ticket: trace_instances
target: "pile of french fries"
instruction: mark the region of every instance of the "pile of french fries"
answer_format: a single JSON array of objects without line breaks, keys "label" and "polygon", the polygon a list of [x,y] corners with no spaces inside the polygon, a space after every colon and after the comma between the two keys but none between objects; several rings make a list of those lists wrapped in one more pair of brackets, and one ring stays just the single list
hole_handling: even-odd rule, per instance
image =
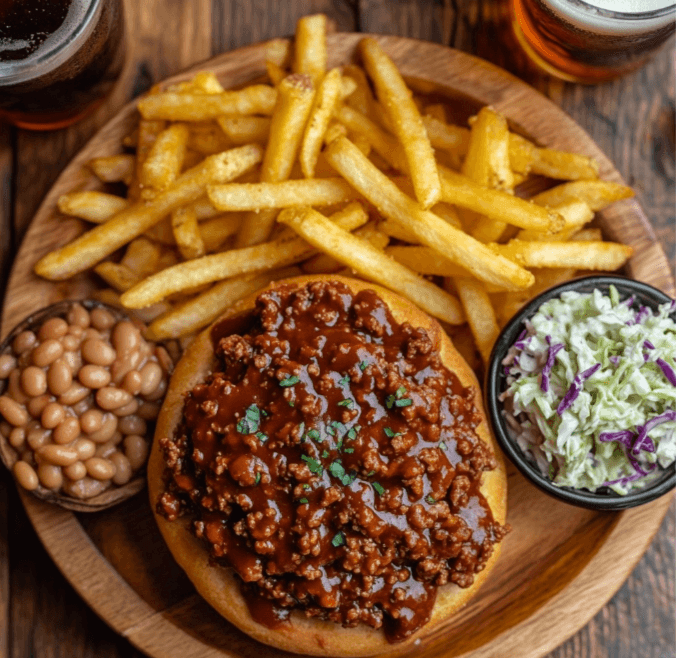
[{"label": "pile of french fries", "polygon": [[[236,91],[225,91],[213,73],[199,72],[191,81],[153,90],[138,102],[139,127],[122,142],[128,153],[99,157],[88,164],[101,182],[126,184],[126,197],[95,191],[76,191],[59,198],[58,211],[96,225],[71,243],[44,256],[34,267],[37,275],[59,281],[91,268],[110,287],[99,291],[99,299],[136,311],[148,322],[152,339],[190,338],[236,301],[272,281],[302,273],[339,273],[371,280],[396,291],[442,321],[462,354],[475,367],[487,359],[500,327],[533,295],[584,270],[618,270],[631,255],[631,247],[603,241],[598,229],[586,227],[598,210],[633,193],[628,187],[599,180],[596,162],[581,155],[542,148],[508,129],[507,120],[490,107],[484,107],[464,127],[447,123],[447,106],[413,94],[396,67],[375,39],[365,38],[358,44],[362,65],[351,64],[327,71],[326,17],[317,14],[299,19],[294,46],[284,39],[268,43],[266,64],[270,84],[255,84]],[[517,193],[533,176],[564,181],[526,200]]]}]

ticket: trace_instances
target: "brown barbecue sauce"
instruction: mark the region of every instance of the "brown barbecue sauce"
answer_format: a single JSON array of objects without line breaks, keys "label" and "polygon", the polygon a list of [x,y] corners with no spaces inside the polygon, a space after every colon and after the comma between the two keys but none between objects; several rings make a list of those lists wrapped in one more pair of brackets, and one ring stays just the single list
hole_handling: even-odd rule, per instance
[{"label": "brown barbecue sauce", "polygon": [[214,563],[234,568],[253,618],[270,628],[285,622],[292,610],[350,627],[362,623],[384,630],[390,643],[403,640],[429,621],[438,586],[451,582],[469,588],[506,530],[495,521],[480,488],[482,471],[495,468],[494,456],[474,430],[480,421],[472,393],[444,366],[425,330],[397,323],[377,293],[367,290],[354,294],[344,284],[319,282],[298,289],[284,287],[262,294],[246,324],[233,333],[229,322],[214,326],[212,336],[220,368],[186,396],[184,419],[175,437],[160,440],[167,464],[166,487],[157,508],[168,520],[189,513],[195,534],[208,543]]}]

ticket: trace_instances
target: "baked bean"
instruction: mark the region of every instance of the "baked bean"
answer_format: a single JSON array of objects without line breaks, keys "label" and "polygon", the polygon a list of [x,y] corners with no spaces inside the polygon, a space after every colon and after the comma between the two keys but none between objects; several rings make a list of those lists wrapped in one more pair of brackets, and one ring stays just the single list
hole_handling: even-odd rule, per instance
[{"label": "baked bean", "polygon": [[92,324],[96,329],[103,330],[110,329],[115,323],[115,318],[110,312],[102,308],[96,308],[92,310],[90,315]]},{"label": "baked bean", "polygon": [[80,424],[83,431],[88,434],[98,431],[102,427],[104,415],[103,412],[97,409],[89,409],[80,416]]},{"label": "baked bean", "polygon": [[129,415],[119,419],[118,426],[119,431],[126,435],[131,434],[137,434],[143,436],[145,436],[147,432],[147,424],[145,420],[136,415]]},{"label": "baked bean", "polygon": [[90,313],[80,304],[76,302],[69,310],[67,318],[72,330],[72,325],[84,328],[90,326]]},{"label": "baked bean", "polygon": [[42,395],[29,400],[26,406],[28,411],[33,418],[39,418],[47,404],[53,401],[53,396],[46,394]]},{"label": "baked bean", "polygon": [[47,378],[44,370],[35,366],[30,366],[21,371],[21,384],[23,389],[26,394],[32,397],[40,396],[46,392],[47,388]]},{"label": "baked bean", "polygon": [[117,445],[111,441],[110,441],[96,447],[95,457],[104,459],[117,452]]},{"label": "baked bean", "polygon": [[57,339],[47,339],[35,348],[32,353],[32,358],[33,364],[39,367],[44,367],[49,365],[64,354],[64,350],[62,345]]},{"label": "baked bean", "polygon": [[139,409],[137,413],[138,416],[147,421],[153,421],[157,419],[161,407],[160,404],[153,402],[144,402],[140,404]]},{"label": "baked bean", "polygon": [[105,410],[111,410],[120,408],[127,404],[132,400],[132,396],[126,391],[122,389],[111,387],[105,387],[98,390],[96,394],[96,400],[98,405]]},{"label": "baked bean", "polygon": [[148,443],[142,436],[136,435],[129,435],[124,440],[124,448],[125,454],[129,460],[133,471],[136,471],[144,465],[148,456],[149,448]]},{"label": "baked bean", "polygon": [[117,417],[111,413],[107,413],[103,416],[101,429],[90,433],[88,438],[97,443],[104,443],[110,440],[117,430]]},{"label": "baked bean", "polygon": [[58,397],[58,403],[66,405],[73,405],[85,398],[90,394],[91,390],[77,382],[74,382],[67,391]]},{"label": "baked bean", "polygon": [[141,338],[140,331],[129,321],[122,320],[116,324],[111,334],[111,342],[116,350],[123,353],[137,350],[141,342]]},{"label": "baked bean", "polygon": [[62,337],[60,341],[66,352],[70,352],[74,351],[78,349],[80,345],[80,341],[78,337],[69,334],[63,337]]},{"label": "baked bean", "polygon": [[111,462],[109,460],[97,457],[93,457],[84,462],[90,477],[99,480],[110,480],[115,474],[116,470],[115,465]]},{"label": "baked bean", "polygon": [[32,331],[26,330],[19,333],[13,341],[12,346],[15,352],[20,355],[33,348],[37,343],[37,337]]},{"label": "baked bean", "polygon": [[9,375],[12,370],[17,366],[17,362],[16,358],[12,355],[8,354],[0,355],[0,379],[6,379]]},{"label": "baked bean", "polygon": [[100,389],[107,386],[110,382],[111,376],[108,370],[101,366],[89,364],[81,367],[78,373],[78,380],[84,385],[92,389]]},{"label": "baked bean", "polygon": [[113,410],[114,414],[119,417],[122,417],[134,414],[138,411],[139,407],[139,403],[136,398],[132,397],[131,401],[123,406]]},{"label": "baked bean", "polygon": [[87,471],[86,467],[82,461],[77,461],[72,464],[64,468],[63,469],[63,473],[66,477],[72,481],[80,480],[87,475]]},{"label": "baked bean", "polygon": [[139,351],[134,351],[127,353],[119,354],[115,362],[111,366],[111,374],[114,382],[119,385],[119,384],[129,371],[136,369],[141,365],[142,357]]},{"label": "baked bean", "polygon": [[142,380],[141,393],[144,396],[152,394],[158,387],[163,377],[163,373],[162,369],[158,363],[151,361],[144,365],[140,372]]},{"label": "baked bean", "polygon": [[84,461],[95,455],[96,449],[96,445],[91,440],[84,438],[79,438],[74,442],[72,447],[77,451],[79,460]]},{"label": "baked bean", "polygon": [[41,484],[48,489],[56,490],[60,489],[63,483],[63,474],[60,467],[49,463],[44,462],[39,465],[37,471],[37,475]]},{"label": "baked bean", "polygon": [[71,406],[72,410],[78,417],[92,407],[93,403],[93,395],[88,395],[87,397]]},{"label": "baked bean", "polygon": [[134,395],[138,394],[141,390],[143,379],[141,373],[137,370],[132,370],[127,373],[123,379],[122,384],[122,388],[127,391],[131,394]]},{"label": "baked bean", "polygon": [[92,340],[101,340],[102,336],[100,332],[95,329],[91,327],[83,331],[82,338],[83,341]]},{"label": "baked bean", "polygon": [[13,474],[18,483],[25,489],[29,491],[35,490],[39,484],[38,476],[32,466],[23,461],[17,461],[13,467]]},{"label": "baked bean", "polygon": [[49,444],[42,447],[37,451],[39,456],[43,458],[44,462],[50,463],[59,466],[67,466],[77,461],[79,456],[76,449],[62,445]]},{"label": "baked bean", "polygon": [[115,361],[116,353],[112,346],[108,343],[102,340],[94,339],[90,339],[83,342],[81,351],[83,359],[89,363],[102,366],[109,366]]},{"label": "baked bean", "polygon": [[63,487],[63,491],[68,495],[83,500],[91,498],[104,492],[109,486],[108,482],[99,481],[89,477],[85,477],[76,481],[65,480]]},{"label": "baked bean", "polygon": [[14,427],[10,432],[8,437],[8,441],[12,447],[16,448],[20,448],[24,444],[26,437],[26,429],[22,427]]},{"label": "baked bean", "polygon": [[159,364],[166,373],[170,374],[173,369],[174,363],[172,359],[165,348],[161,346],[157,346],[155,350],[155,355],[158,360]]},{"label": "baked bean", "polygon": [[29,419],[28,412],[23,407],[10,397],[4,395],[0,397],[0,413],[8,423],[16,427],[21,427],[26,425]]},{"label": "baked bean", "polygon": [[65,393],[70,387],[73,381],[72,372],[68,364],[61,358],[53,362],[50,366],[46,376],[48,388],[53,395],[59,396]]},{"label": "baked bean", "polygon": [[61,358],[66,364],[70,368],[71,373],[75,373],[82,367],[83,363],[81,354],[79,350],[64,352]]},{"label": "baked bean", "polygon": [[49,443],[51,436],[51,432],[41,426],[27,429],[26,442],[34,452],[35,451]]},{"label": "baked bean", "polygon": [[75,440],[80,434],[80,422],[77,417],[69,416],[64,419],[61,423],[54,428],[52,435],[53,441],[60,445],[68,444]]},{"label": "baked bean", "polygon": [[150,401],[154,401],[158,400],[164,396],[166,392],[168,386],[168,382],[167,378],[163,377],[154,391],[150,394],[145,396],[146,400]]},{"label": "baked bean", "polygon": [[81,338],[84,332],[84,328],[80,326],[76,325],[70,325],[69,330],[69,334],[74,336],[78,338]]},{"label": "baked bean", "polygon": [[0,435],[1,435],[7,438],[10,434],[13,429],[13,428],[10,424],[3,420],[1,421],[0,422]]},{"label": "baked bean", "polygon": [[18,403],[21,404],[26,404],[30,398],[25,393],[21,384],[21,372],[20,368],[15,368],[9,375],[6,394]]},{"label": "baked bean", "polygon": [[53,429],[65,419],[65,411],[64,407],[56,402],[50,402],[45,407],[42,412],[40,419],[43,426],[48,429]]},{"label": "baked bean", "polygon": [[57,317],[53,317],[44,322],[38,332],[38,339],[41,341],[45,341],[48,339],[58,339],[64,336],[68,333],[69,325],[63,318]]},{"label": "baked bean", "polygon": [[124,485],[132,478],[132,472],[131,465],[127,457],[123,453],[117,451],[108,457],[110,462],[112,462],[116,469],[115,474],[112,479],[114,484],[119,485]]}]

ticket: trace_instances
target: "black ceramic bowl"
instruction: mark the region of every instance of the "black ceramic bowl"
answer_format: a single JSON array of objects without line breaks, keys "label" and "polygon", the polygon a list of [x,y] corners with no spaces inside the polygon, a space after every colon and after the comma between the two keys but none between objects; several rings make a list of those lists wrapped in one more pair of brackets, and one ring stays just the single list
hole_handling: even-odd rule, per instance
[{"label": "black ceramic bowl", "polygon": [[[485,383],[485,398],[489,420],[496,438],[502,449],[523,475],[540,489],[558,499],[574,505],[596,510],[620,510],[640,505],[652,501],[676,487],[676,463],[672,465],[644,488],[622,496],[606,488],[592,492],[587,490],[556,486],[540,472],[537,466],[528,459],[508,433],[499,396],[506,387],[506,377],[501,364],[509,349],[513,345],[524,328],[524,321],[533,316],[543,303],[568,291],[590,293],[596,288],[607,294],[611,284],[615,286],[623,299],[629,299],[633,294],[635,308],[643,305],[655,310],[660,305],[671,301],[670,297],[652,286],[620,276],[592,276],[571,281],[545,291],[521,309],[503,329],[496,342],[491,355]],[[671,316],[676,322],[676,311]]]}]

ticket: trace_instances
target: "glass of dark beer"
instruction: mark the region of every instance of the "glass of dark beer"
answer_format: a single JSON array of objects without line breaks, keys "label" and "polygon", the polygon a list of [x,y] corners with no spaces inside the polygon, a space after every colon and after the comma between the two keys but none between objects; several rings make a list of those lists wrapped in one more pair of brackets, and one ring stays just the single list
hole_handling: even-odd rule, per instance
[{"label": "glass of dark beer", "polygon": [[676,19],[676,2],[672,0],[509,0],[513,31],[522,48],[533,62],[547,72],[565,80],[586,83],[595,83],[610,80],[640,67],[673,33]]},{"label": "glass of dark beer", "polygon": [[122,0],[0,0],[0,118],[22,128],[37,130],[50,130],[65,127],[81,119],[99,106],[110,91],[122,68],[124,60],[124,22]]}]

